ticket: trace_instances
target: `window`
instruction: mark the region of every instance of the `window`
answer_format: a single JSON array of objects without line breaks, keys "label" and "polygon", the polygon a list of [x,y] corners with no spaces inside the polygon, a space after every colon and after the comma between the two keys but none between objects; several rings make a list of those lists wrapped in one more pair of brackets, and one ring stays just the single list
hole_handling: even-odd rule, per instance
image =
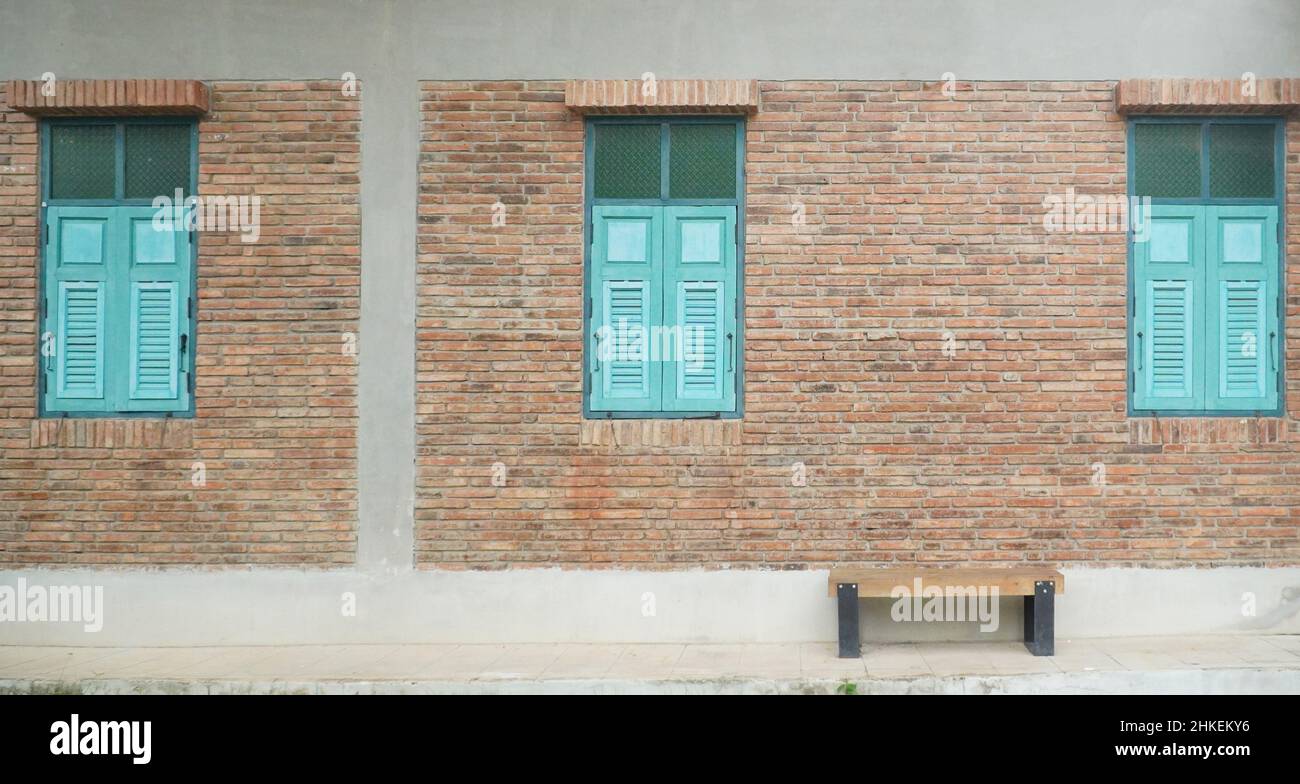
[{"label": "window", "polygon": [[738,417],[741,361],[740,276],[741,262],[742,122],[732,118],[651,119],[590,120],[588,128],[588,224],[585,413],[593,417]]},{"label": "window", "polygon": [[1134,221],[1131,261],[1130,333],[1131,409],[1136,413],[1203,414],[1280,413],[1281,301],[1281,125],[1273,120],[1232,119],[1180,120],[1138,120],[1133,123],[1130,148],[1133,197],[1150,197],[1150,207]]},{"label": "window", "polygon": [[[174,120],[76,120],[48,122],[43,129],[43,236],[41,311],[41,410],[48,415],[118,415],[183,414],[191,411],[193,355],[193,247],[187,219],[174,199],[194,192],[194,123]],[[158,209],[153,199],[165,196],[176,209]]]}]

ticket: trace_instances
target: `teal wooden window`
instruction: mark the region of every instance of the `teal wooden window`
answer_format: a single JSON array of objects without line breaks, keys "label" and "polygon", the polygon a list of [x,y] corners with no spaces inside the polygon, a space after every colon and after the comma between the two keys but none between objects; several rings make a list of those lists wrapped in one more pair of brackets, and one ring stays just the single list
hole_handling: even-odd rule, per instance
[{"label": "teal wooden window", "polygon": [[721,206],[607,206],[593,208],[593,231],[590,336],[590,407],[593,412],[734,413],[737,340],[736,207]]},{"label": "teal wooden window", "polygon": [[741,342],[742,191],[742,124],[731,118],[590,120],[588,131],[588,234],[586,286],[584,413],[591,417],[731,417],[740,416]]},{"label": "teal wooden window", "polygon": [[1213,415],[1278,414],[1282,405],[1282,238],[1280,125],[1272,120],[1217,119],[1199,120],[1178,119],[1137,121],[1132,128],[1130,178],[1135,196],[1152,198],[1148,211],[1139,214],[1131,241],[1131,291],[1129,319],[1130,410],[1136,414]]},{"label": "teal wooden window", "polygon": [[156,195],[174,199],[176,190],[192,194],[195,165],[192,122],[80,120],[48,123],[43,129],[43,191],[40,368],[41,412],[46,415],[106,416],[185,415],[192,413],[194,312],[194,249],[187,211],[154,207]]}]

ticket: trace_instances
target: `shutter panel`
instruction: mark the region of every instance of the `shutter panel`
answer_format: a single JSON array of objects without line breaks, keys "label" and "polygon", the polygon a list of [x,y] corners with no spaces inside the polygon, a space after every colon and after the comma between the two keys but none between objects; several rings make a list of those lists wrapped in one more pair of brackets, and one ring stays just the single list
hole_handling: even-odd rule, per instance
[{"label": "shutter panel", "polygon": [[132,282],[130,300],[130,352],[129,397],[134,400],[155,399],[173,399],[177,397],[179,378],[178,293],[176,284],[166,282],[142,283]]},{"label": "shutter panel", "polygon": [[590,372],[590,408],[592,412],[609,411],[651,412],[661,410],[661,363],[654,361],[652,338],[658,332],[663,308],[662,276],[663,264],[663,207],[593,207],[592,273],[590,281],[591,311],[588,346],[588,368]]},{"label": "shutter panel", "polygon": [[665,411],[730,413],[736,410],[736,367],[739,349],[736,325],[737,287],[736,208],[729,207],[670,207],[666,209],[664,323],[667,328],[664,343],[671,345],[671,354],[664,358],[663,397]]},{"label": "shutter panel", "polygon": [[1276,206],[1227,206],[1207,208],[1207,328],[1206,409],[1212,411],[1267,411],[1278,407],[1278,370],[1281,353],[1277,286],[1279,281],[1278,216]]},{"label": "shutter panel", "polygon": [[52,413],[71,412],[106,412],[111,410],[107,377],[117,359],[106,354],[112,348],[107,338],[111,250],[113,238],[111,209],[95,207],[49,207],[46,212],[47,230],[44,275],[45,320],[40,348],[45,376],[44,410]]},{"label": "shutter panel", "polygon": [[191,258],[190,237],[184,217],[177,221],[171,215],[155,220],[159,213],[154,208],[119,208],[119,220],[122,227],[122,252],[119,259],[122,322],[117,333],[124,355],[121,373],[114,378],[121,411],[183,412],[189,408],[190,324],[188,302],[190,295]]},{"label": "shutter panel", "polygon": [[679,353],[682,361],[673,365],[678,374],[674,396],[679,399],[714,399],[722,397],[726,359],[722,354],[725,335],[724,313],[724,285],[719,282],[692,282],[681,282],[677,289],[676,311],[682,328]]},{"label": "shutter panel", "polygon": [[58,318],[60,326],[55,345],[58,352],[56,394],[62,398],[91,399],[101,400],[104,396],[104,289],[98,282],[62,282],[58,283]]},{"label": "shutter panel", "polygon": [[1203,407],[1204,393],[1200,335],[1204,330],[1198,309],[1203,307],[1205,256],[1204,239],[1205,207],[1157,205],[1151,207],[1145,234],[1134,237],[1134,305],[1130,355],[1134,382],[1133,406],[1135,410],[1191,410]]}]

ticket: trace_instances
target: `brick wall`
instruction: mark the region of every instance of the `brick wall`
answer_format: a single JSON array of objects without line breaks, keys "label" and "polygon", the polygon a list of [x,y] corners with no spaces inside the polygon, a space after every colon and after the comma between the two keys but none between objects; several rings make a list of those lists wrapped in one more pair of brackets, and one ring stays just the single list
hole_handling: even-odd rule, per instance
[{"label": "brick wall", "polygon": [[[642,423],[595,428],[581,421],[583,122],[564,110],[562,82],[428,82],[423,84],[418,253],[416,562],[427,568],[500,568],[512,566],[817,568],[833,564],[1037,562],[1102,565],[1294,565],[1300,554],[1300,267],[1288,278],[1288,419],[1138,420],[1126,418],[1126,254],[1124,234],[1050,234],[1043,229],[1043,196],[1066,192],[1124,195],[1126,148],[1111,83],[975,83],[945,97],[939,85],[910,82],[766,82],[746,134],[745,413],[742,423]],[[1289,255],[1300,255],[1300,130],[1292,122],[1288,140]],[[506,204],[506,225],[493,226],[493,203]],[[794,483],[802,463],[807,484]]]},{"label": "brick wall", "polygon": [[[212,87],[212,111],[200,124],[200,195],[260,195],[262,235],[256,244],[243,244],[237,233],[199,235],[196,417],[191,420],[36,420],[38,212],[37,123],[8,109],[0,95],[0,448],[0,568],[27,565],[340,565],[354,561],[356,533],[356,358],[343,350],[358,327],[360,257],[359,170],[360,98],[342,96],[337,82],[307,83],[215,83]],[[206,485],[194,487],[195,462],[204,464]]]}]

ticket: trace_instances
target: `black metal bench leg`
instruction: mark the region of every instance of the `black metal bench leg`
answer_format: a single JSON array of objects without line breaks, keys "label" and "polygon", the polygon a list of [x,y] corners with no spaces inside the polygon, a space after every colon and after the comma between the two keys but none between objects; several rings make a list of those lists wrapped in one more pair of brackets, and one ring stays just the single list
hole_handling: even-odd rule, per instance
[{"label": "black metal bench leg", "polygon": [[1028,650],[1035,656],[1054,656],[1054,607],[1055,583],[1050,581],[1037,581],[1035,585],[1035,594],[1024,597],[1024,642]]},{"label": "black metal bench leg", "polygon": [[854,583],[837,583],[839,655],[840,658],[857,658],[861,656],[860,643],[858,596],[858,585]]}]

